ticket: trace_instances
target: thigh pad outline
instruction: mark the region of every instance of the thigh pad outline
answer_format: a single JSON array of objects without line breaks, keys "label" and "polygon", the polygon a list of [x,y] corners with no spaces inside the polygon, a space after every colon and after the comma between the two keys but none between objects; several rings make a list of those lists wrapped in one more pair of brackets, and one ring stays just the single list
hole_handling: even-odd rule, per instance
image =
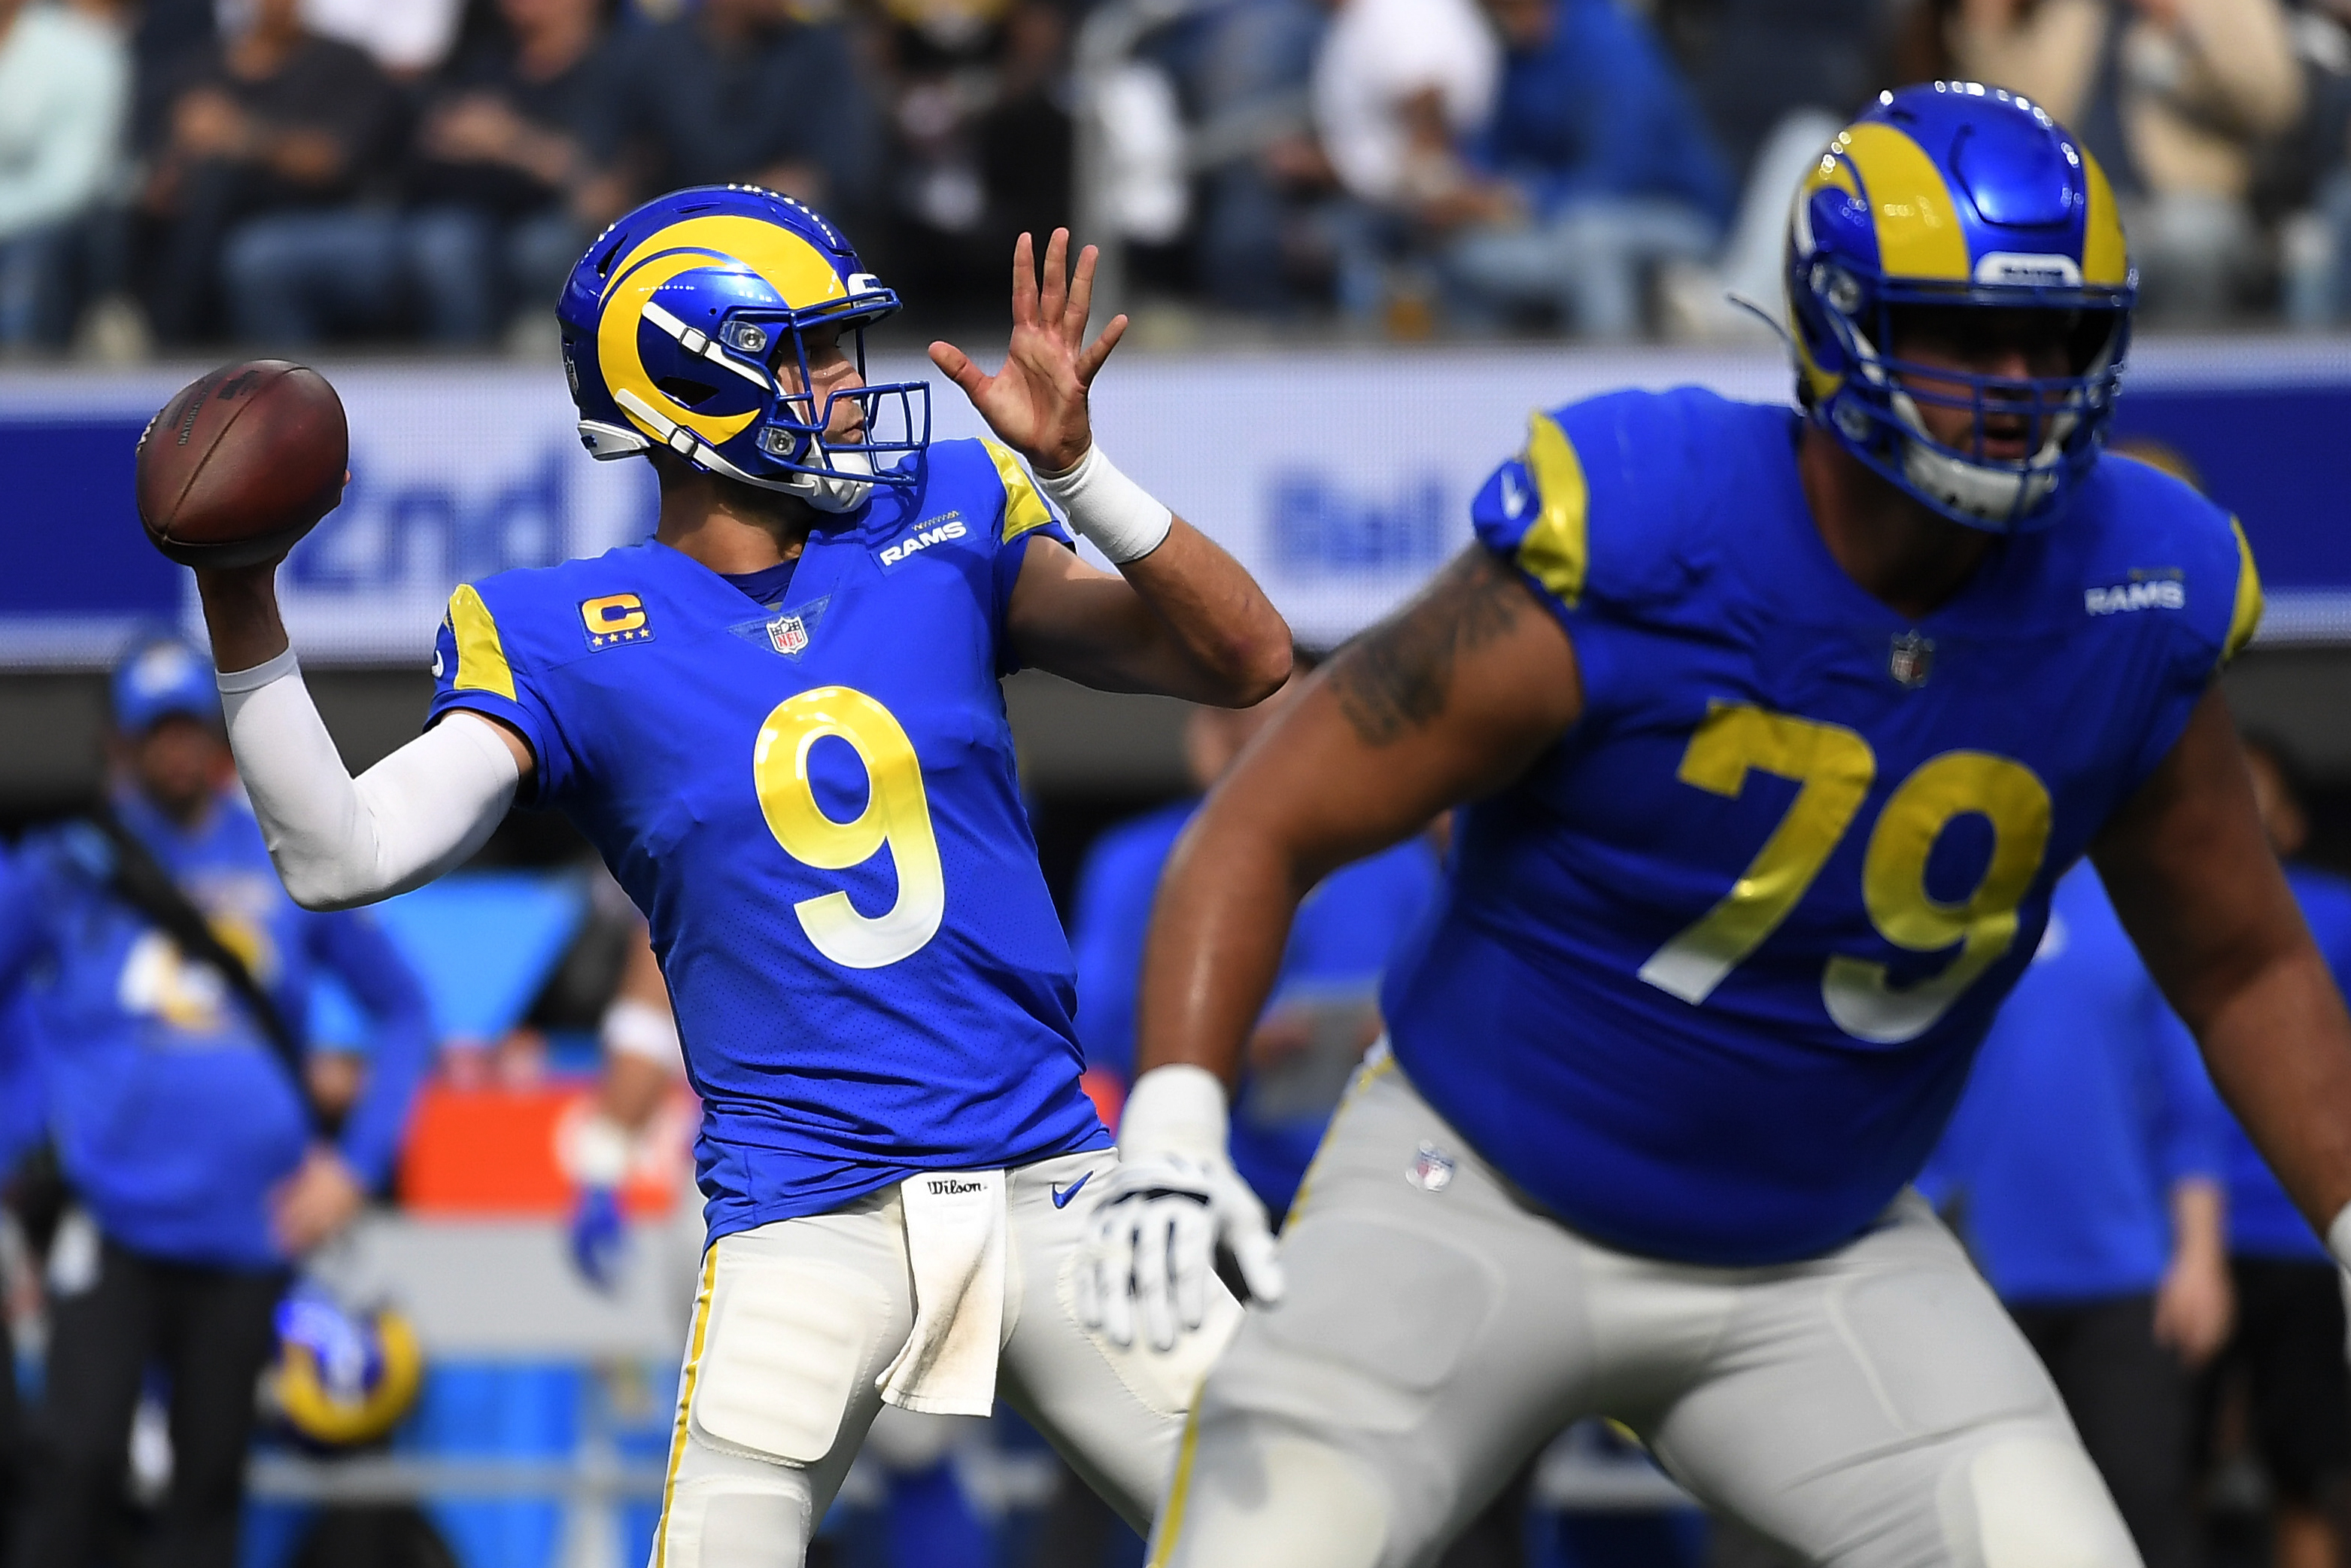
[{"label": "thigh pad outline", "polygon": [[689,1409],[692,1432],[721,1448],[789,1466],[812,1466],[831,1449],[860,1378],[868,1375],[889,1306],[878,1285],[852,1270],[824,1259],[728,1256],[722,1251],[716,1270],[707,1344]]},{"label": "thigh pad outline", "polygon": [[1420,1228],[1389,1224],[1351,1214],[1323,1213],[1285,1239],[1283,1256],[1291,1288],[1279,1306],[1251,1312],[1226,1363],[1233,1375],[1217,1378],[1218,1396],[1228,1404],[1301,1419],[1311,1431],[1336,1425],[1373,1432],[1404,1432],[1418,1423],[1499,1306],[1500,1281],[1491,1262]]}]

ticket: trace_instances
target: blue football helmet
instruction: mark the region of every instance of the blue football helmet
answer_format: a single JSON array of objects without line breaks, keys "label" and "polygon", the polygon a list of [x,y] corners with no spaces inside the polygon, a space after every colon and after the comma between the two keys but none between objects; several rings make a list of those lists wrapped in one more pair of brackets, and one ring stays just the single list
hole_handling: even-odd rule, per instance
[{"label": "blue football helmet", "polygon": [[[2051,524],[2096,459],[2112,418],[2137,287],[2111,187],[2091,155],[2042,109],[2002,89],[1949,80],[1889,91],[1831,142],[1796,193],[1786,248],[1785,280],[1799,364],[1801,394],[1811,417],[1859,460],[1939,514],[1969,526],[2008,534]],[[1893,358],[1896,312],[1918,308],[2062,311],[2072,374],[2020,378],[1965,373]],[[1971,410],[1974,434],[1967,446],[1949,446],[1929,436],[1918,412],[1921,402]],[[2022,414],[2031,451],[2018,462],[1986,455],[1986,414]],[[1923,376],[1957,390],[1938,392],[1918,384]]]},{"label": "blue football helmet", "polygon": [[413,1405],[422,1384],[423,1356],[416,1333],[401,1313],[386,1309],[365,1314],[350,1312],[320,1289],[304,1283],[278,1304],[273,1318],[279,1342],[273,1385],[279,1407],[292,1431],[312,1445],[330,1448],[371,1443],[384,1436]]},{"label": "blue football helmet", "polygon": [[[754,186],[733,185],[684,189],[646,204],[609,226],[573,269],[559,302],[564,361],[585,446],[601,460],[665,447],[702,471],[800,497],[823,510],[840,512],[860,506],[872,485],[910,486],[929,434],[928,383],[898,382],[811,396],[807,336],[819,329],[843,333],[862,379],[865,327],[898,310],[899,298],[863,267],[836,226],[799,202]],[[862,433],[851,441],[827,435],[836,405],[845,400],[860,406]]]}]

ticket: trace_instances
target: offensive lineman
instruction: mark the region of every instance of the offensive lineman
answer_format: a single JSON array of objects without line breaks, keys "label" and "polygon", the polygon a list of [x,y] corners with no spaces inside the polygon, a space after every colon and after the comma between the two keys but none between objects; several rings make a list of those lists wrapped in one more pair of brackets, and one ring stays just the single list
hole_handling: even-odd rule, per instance
[{"label": "offensive lineman", "polygon": [[[2351,1022],[2265,845],[2214,670],[2252,635],[2261,607],[2252,559],[2230,518],[2154,469],[2098,455],[2136,293],[2110,188],[2085,152],[2039,109],[1982,86],[1945,82],[1889,93],[1832,143],[1797,193],[1786,266],[1805,414],[1683,392],[1616,394],[1534,415],[1527,447],[1475,499],[1477,545],[1286,710],[1195,822],[1161,893],[1142,1000],[1143,1064],[1095,1234],[1092,1312],[1125,1338],[1138,1302],[1155,1339],[1197,1310],[1202,1219],[1244,1238],[1247,1211],[1188,1199],[1222,1173],[1222,1093],[1301,889],[1465,801],[1439,910],[1391,967],[1383,1000],[1392,1048],[1366,1063],[1283,1234],[1281,1304],[1251,1312],[1198,1399],[1153,1547],[1154,1568],[1358,1568],[1423,1563],[1545,1436],[1587,1413],[1623,1419],[1689,1490],[1814,1563],[2105,1568],[2137,1559],[2038,1361],[1907,1181],[1937,1136],[1993,1009],[2035,948],[2054,881],[2085,849],[2220,1083],[2339,1259],[2351,1260]],[[1127,1265],[1181,1223],[1174,1288]]]},{"label": "offensive lineman", "polygon": [[[598,457],[649,455],[663,484],[658,532],[638,546],[458,588],[439,638],[432,728],[353,782],[308,699],[277,613],[270,570],[199,575],[238,763],[288,889],[311,907],[359,904],[417,884],[464,861],[517,800],[569,813],[648,918],[704,1113],[696,1162],[710,1225],[654,1554],[659,1568],[795,1566],[879,1406],[986,1415],[1001,1386],[1131,1522],[1149,1519],[1200,1366],[1120,1350],[1077,1323],[1065,1282],[1086,1208],[1070,1200],[1115,1166],[1108,1137],[1080,1089],[1070,961],[1018,795],[998,676],[1029,663],[1101,685],[1245,706],[1278,688],[1290,667],[1287,628],[1238,565],[1113,468],[1091,441],[1086,391],[1125,321],[1084,342],[1093,253],[1069,277],[1058,232],[1039,280],[1027,235],[1016,247],[1010,353],[994,377],[944,343],[931,352],[1004,440],[929,443],[925,383],[864,384],[862,329],[897,306],[829,223],[795,202],[747,186],[676,192],[624,217],[590,247],[558,306],[582,438]],[[1123,570],[1107,577],[1076,559],[1040,487]]]}]

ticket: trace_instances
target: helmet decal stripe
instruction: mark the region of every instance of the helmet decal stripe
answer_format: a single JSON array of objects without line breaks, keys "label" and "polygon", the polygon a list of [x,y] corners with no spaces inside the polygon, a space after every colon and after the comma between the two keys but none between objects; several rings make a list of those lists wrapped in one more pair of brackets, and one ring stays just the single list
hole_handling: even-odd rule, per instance
[{"label": "helmet decal stripe", "polygon": [[832,262],[806,239],[777,225],[745,216],[722,214],[684,219],[661,229],[632,248],[614,270],[615,279],[624,277],[638,263],[664,251],[689,249],[735,258],[758,273],[791,309],[805,309],[847,297],[847,291]]},{"label": "helmet decal stripe", "polygon": [[1973,276],[1969,246],[1948,182],[1936,163],[1916,141],[1891,124],[1866,121],[1851,126],[1832,145],[1854,165],[1869,205],[1879,249],[1879,265],[1886,277],[1967,284]]},{"label": "helmet decal stripe", "polygon": [[1578,455],[1561,425],[1545,413],[1532,414],[1524,462],[1536,491],[1538,516],[1519,544],[1518,563],[1572,609],[1579,601],[1588,565],[1588,486]]},{"label": "helmet decal stripe", "polygon": [[597,336],[597,355],[609,387],[624,412],[656,439],[666,439],[667,431],[645,422],[622,393],[631,393],[640,405],[656,412],[671,424],[686,428],[715,445],[743,431],[757,416],[754,412],[725,417],[697,415],[656,387],[644,367],[636,338],[653,293],[677,275],[702,267],[724,263],[725,258],[703,252],[671,250],[624,274],[609,290],[602,304]]},{"label": "helmet decal stripe", "polygon": [[2101,167],[2085,148],[2080,150],[2087,190],[2082,264],[2083,281],[2091,286],[2123,287],[2129,278],[2126,239],[2113,190]]}]

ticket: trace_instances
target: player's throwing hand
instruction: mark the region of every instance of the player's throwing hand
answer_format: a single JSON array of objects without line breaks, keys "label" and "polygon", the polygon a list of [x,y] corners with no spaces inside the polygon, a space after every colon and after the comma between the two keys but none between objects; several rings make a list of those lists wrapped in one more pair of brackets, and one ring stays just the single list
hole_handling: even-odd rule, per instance
[{"label": "player's throwing hand", "polygon": [[1076,466],[1092,443],[1086,397],[1092,380],[1128,327],[1125,315],[1114,317],[1090,346],[1084,340],[1097,258],[1095,246],[1080,251],[1073,273],[1067,268],[1069,232],[1056,228],[1047,246],[1040,287],[1029,234],[1021,234],[1014,247],[1012,285],[1013,329],[1004,366],[993,376],[983,373],[964,351],[945,341],[933,341],[928,350],[933,362],[961,389],[996,433],[1043,474],[1060,473]]}]

